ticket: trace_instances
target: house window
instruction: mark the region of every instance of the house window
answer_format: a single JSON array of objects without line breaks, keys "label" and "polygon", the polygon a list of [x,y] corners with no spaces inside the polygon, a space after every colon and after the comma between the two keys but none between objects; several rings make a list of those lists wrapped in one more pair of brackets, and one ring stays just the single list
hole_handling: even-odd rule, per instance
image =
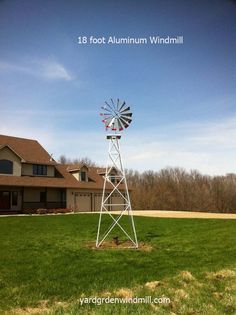
[{"label": "house window", "polygon": [[12,194],[12,206],[17,206],[18,200],[18,192],[17,191],[13,191]]},{"label": "house window", "polygon": [[9,160],[2,159],[1,161],[0,159],[0,173],[3,174],[13,174],[13,162]]},{"label": "house window", "polygon": [[33,175],[47,175],[47,167],[46,165],[42,165],[34,164],[33,167]]},{"label": "house window", "polygon": [[40,202],[46,202],[46,192],[44,191],[42,192],[40,192]]},{"label": "house window", "polygon": [[81,181],[86,181],[86,172],[82,171],[80,175]]}]

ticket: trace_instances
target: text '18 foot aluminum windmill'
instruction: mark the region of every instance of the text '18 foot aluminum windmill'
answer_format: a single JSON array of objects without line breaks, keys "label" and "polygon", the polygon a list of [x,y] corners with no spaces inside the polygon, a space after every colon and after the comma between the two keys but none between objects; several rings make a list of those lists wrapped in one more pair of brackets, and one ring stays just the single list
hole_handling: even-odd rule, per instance
[{"label": "text '18 foot aluminum windmill'", "polygon": [[[105,105],[101,107],[103,111],[100,115],[102,116],[102,121],[105,125],[106,130],[112,131],[106,136],[109,141],[108,156],[106,167],[100,213],[97,234],[96,247],[100,247],[115,227],[118,227],[128,239],[131,245],[131,247],[138,248],[138,242],[133,217],[129,193],[124,169],[120,149],[119,141],[122,135],[117,133],[128,127],[132,120],[132,114],[130,111],[130,107],[124,102],[120,102],[120,100],[114,101],[111,98],[110,102],[105,102]],[[108,215],[111,219],[111,225],[102,232],[102,225],[107,223],[107,215],[104,219],[103,214]],[[121,219],[124,214],[127,214],[128,223],[126,220],[125,225],[121,226]],[[112,215],[111,210],[119,210],[118,216]],[[114,237],[116,240],[118,246],[118,237]]]}]

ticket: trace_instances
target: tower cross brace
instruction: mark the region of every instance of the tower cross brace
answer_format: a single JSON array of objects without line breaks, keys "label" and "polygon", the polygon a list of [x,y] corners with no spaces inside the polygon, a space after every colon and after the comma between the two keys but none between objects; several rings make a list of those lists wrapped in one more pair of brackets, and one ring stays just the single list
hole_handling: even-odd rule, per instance
[{"label": "tower cross brace", "polygon": [[[132,247],[138,248],[138,244],[135,226],[133,217],[132,210],[128,188],[127,182],[122,159],[120,148],[119,140],[121,139],[121,135],[117,134],[113,134],[111,135],[107,135],[107,139],[109,140],[108,152],[108,156],[104,181],[101,205],[98,226],[97,232],[96,247],[100,247],[105,240],[112,231],[116,225],[118,226],[132,243]],[[130,218],[132,233],[134,235],[129,235],[120,223],[121,217],[127,213]],[[105,233],[101,235],[101,230],[102,218],[103,214],[107,214],[111,217],[113,222],[108,228]],[[116,206],[123,208],[122,209],[118,217],[114,217],[111,212],[110,209]],[[122,201],[121,203],[113,203],[112,198],[115,194],[119,196]],[[111,188],[107,195],[107,184],[110,184]],[[116,175],[114,175],[110,172],[115,168],[116,172]]]}]

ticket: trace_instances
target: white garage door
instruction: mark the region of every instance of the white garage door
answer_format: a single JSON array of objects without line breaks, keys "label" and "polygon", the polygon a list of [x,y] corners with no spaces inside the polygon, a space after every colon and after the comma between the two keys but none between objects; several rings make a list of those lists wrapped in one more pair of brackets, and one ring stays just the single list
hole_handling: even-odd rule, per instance
[{"label": "white garage door", "polygon": [[119,211],[124,210],[124,206],[125,207],[123,204],[125,203],[124,197],[123,199],[120,195],[116,194],[113,194],[112,199],[112,204],[115,204],[113,205],[111,210],[114,210]]},{"label": "white garage door", "polygon": [[87,193],[89,194],[83,193],[85,194],[79,193],[78,194],[76,197],[76,211],[82,211],[80,212],[87,211],[91,211],[91,194]]},{"label": "white garage door", "polygon": [[94,211],[100,211],[101,208],[102,194],[95,194],[94,197],[94,207],[95,207]]},{"label": "white garage door", "polygon": [[[99,211],[101,210],[102,194],[103,193],[98,193],[94,195],[94,211]],[[108,202],[107,200],[107,203],[110,203],[110,197]],[[106,193],[105,198],[109,195],[107,194]],[[108,210],[110,210],[110,208],[108,205]]]}]

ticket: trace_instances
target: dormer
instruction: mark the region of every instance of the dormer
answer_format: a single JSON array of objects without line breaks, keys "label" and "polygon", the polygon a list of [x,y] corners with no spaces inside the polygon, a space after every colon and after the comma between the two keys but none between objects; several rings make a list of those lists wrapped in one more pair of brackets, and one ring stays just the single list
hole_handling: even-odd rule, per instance
[{"label": "dormer", "polygon": [[86,164],[78,164],[74,165],[69,165],[67,169],[77,180],[83,182],[87,182],[89,181],[88,174],[89,169]]},{"label": "dormer", "polygon": [[[109,172],[108,176],[110,180],[113,184],[115,184],[120,180],[120,176],[119,176],[116,168],[114,167],[112,167]],[[97,173],[104,178],[106,173],[106,169],[105,168],[101,168],[97,170]]]}]

